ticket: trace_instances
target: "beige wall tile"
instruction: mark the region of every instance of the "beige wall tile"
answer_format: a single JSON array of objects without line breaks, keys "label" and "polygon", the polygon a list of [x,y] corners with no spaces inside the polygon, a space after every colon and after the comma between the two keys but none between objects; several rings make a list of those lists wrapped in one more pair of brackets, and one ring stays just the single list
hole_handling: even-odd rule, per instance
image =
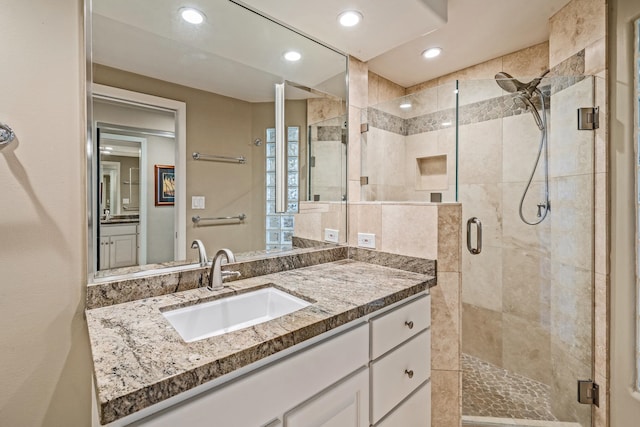
[{"label": "beige wall tile", "polygon": [[609,274],[609,251],[608,234],[609,214],[608,210],[609,202],[607,180],[607,173],[596,173],[595,178],[594,225],[594,272],[602,274]]},{"label": "beige wall tile", "polygon": [[428,89],[434,88],[438,86],[438,78],[417,84],[406,89],[406,93],[407,95],[419,92],[421,92]]},{"label": "beige wall tile", "polygon": [[462,352],[483,360],[498,366],[502,366],[503,328],[502,313],[497,311],[490,310],[463,303],[462,322]]},{"label": "beige wall tile", "polygon": [[493,246],[483,245],[481,254],[473,255],[467,250],[463,251],[462,261],[462,269],[464,277],[470,278],[464,282],[463,289],[463,302],[489,310],[498,312],[502,311],[502,248]]},{"label": "beige wall tile", "polygon": [[302,215],[296,215],[294,223],[294,236],[302,238],[322,241],[324,236],[322,234],[322,213],[319,212],[315,213],[306,213]]},{"label": "beige wall tile", "polygon": [[[502,191],[502,184],[459,184],[459,197],[462,202],[462,211],[463,227],[471,217],[476,217],[482,222],[482,246],[498,248],[502,247],[502,224],[503,220]],[[465,249],[463,252],[463,258],[471,254]],[[480,254],[481,259],[485,258]],[[464,232],[466,235],[466,228]]]},{"label": "beige wall tile", "polygon": [[459,127],[459,184],[494,184],[502,182],[502,120],[492,120]]},{"label": "beige wall tile", "polygon": [[495,74],[502,69],[502,57],[492,59],[476,65],[449,74],[438,78],[438,84],[441,85],[456,80],[465,80],[494,79]]},{"label": "beige wall tile", "polygon": [[357,233],[374,233],[376,236],[376,249],[379,250],[382,248],[382,241],[383,237],[382,232],[382,208],[380,204],[376,203],[352,203],[349,207],[350,226],[349,229],[349,240],[350,244],[355,245],[357,244]]},{"label": "beige wall tile", "polygon": [[360,61],[350,55],[349,60],[349,75],[348,79],[349,83],[349,105],[354,107],[365,108],[368,106],[368,69],[367,64]]},{"label": "beige wall tile", "polygon": [[585,68],[584,75],[595,75],[606,69],[606,38],[602,37],[585,47]]},{"label": "beige wall tile", "polygon": [[513,372],[546,384],[550,384],[551,378],[550,339],[548,329],[542,328],[523,318],[505,313],[503,317],[503,368]]},{"label": "beige wall tile", "polygon": [[549,68],[549,42],[545,42],[520,50],[502,57],[502,71],[506,72],[514,77],[519,79],[527,77],[529,78],[536,77]]},{"label": "beige wall tile", "polygon": [[461,248],[460,244],[461,240],[461,204],[440,204],[436,206],[438,211],[437,234],[437,249],[438,271],[443,272],[461,272]]},{"label": "beige wall tile", "polygon": [[358,180],[348,180],[348,198],[349,202],[357,202],[361,200],[361,186],[359,178]]},{"label": "beige wall tile", "polygon": [[319,98],[312,98],[307,100],[307,124],[314,124],[325,120],[334,118],[345,114],[346,110],[343,102],[330,100]]},{"label": "beige wall tile", "polygon": [[405,88],[381,76],[378,76],[378,102],[385,102],[405,96],[406,92]]},{"label": "beige wall tile", "polygon": [[550,324],[550,260],[545,257],[540,257],[524,249],[511,249],[503,251],[502,290],[502,308],[505,314],[513,315],[528,322],[534,327],[542,328],[548,332]]},{"label": "beige wall tile", "polygon": [[[531,113],[502,118],[503,143],[502,145],[503,153],[502,162],[504,182],[520,182],[524,184],[527,182],[534,167],[540,144],[541,134],[535,123]],[[544,180],[544,171],[543,167],[538,167],[534,176],[534,181],[539,182]]]},{"label": "beige wall tile", "polygon": [[609,400],[610,396],[609,387],[609,381],[604,377],[596,373],[595,380],[599,387],[599,406],[592,405],[592,427],[609,427]]},{"label": "beige wall tile", "polygon": [[608,109],[606,81],[604,77],[595,76],[595,99],[594,106],[599,107],[600,113],[600,126],[595,132],[595,172],[599,173],[608,172],[608,152],[607,148],[608,134]]},{"label": "beige wall tile", "polygon": [[594,238],[592,225],[594,212],[593,193],[593,175],[578,175],[576,176],[567,176],[554,179],[551,194],[552,211],[551,230],[551,259],[557,262],[587,270],[593,270],[593,256]]},{"label": "beige wall tile", "polygon": [[349,116],[348,120],[349,124],[348,157],[348,180],[359,180],[361,175],[361,166],[362,162],[361,160],[362,140],[360,131],[361,119],[361,109],[351,106],[349,108]]},{"label": "beige wall tile", "polygon": [[595,273],[594,302],[595,307],[594,322],[594,370],[596,374],[605,378],[609,378],[609,357],[608,348],[610,343],[609,338],[610,323],[608,314],[610,307],[609,276]]},{"label": "beige wall tile", "polygon": [[557,347],[569,356],[582,363],[591,366],[592,362],[592,355],[593,337],[592,333],[593,299],[593,273],[589,270],[585,270],[559,263],[552,257],[551,270],[551,336]]},{"label": "beige wall tile", "polygon": [[460,273],[437,272],[438,285],[431,289],[431,341],[431,368],[437,370],[460,370],[461,318],[460,307]]},{"label": "beige wall tile", "polygon": [[379,76],[375,73],[368,71],[368,105],[370,106],[375,105],[380,103],[378,96],[379,84]]},{"label": "beige wall tile", "polygon": [[577,130],[576,121],[576,108],[593,105],[594,99],[593,83],[591,79],[586,79],[552,96],[552,103],[550,121],[549,146],[550,160],[549,169],[551,176],[560,176],[593,173],[594,151],[594,134],[590,131]]},{"label": "beige wall tile", "polygon": [[550,27],[549,48],[550,67],[554,66],[605,36],[607,11],[605,0],[572,0],[549,20]]},{"label": "beige wall tile", "polygon": [[432,413],[431,427],[459,427],[461,424],[461,373],[458,371],[450,371],[436,370],[431,373],[432,390],[431,415]]},{"label": "beige wall tile", "polygon": [[433,259],[438,259],[438,216],[437,205],[386,205],[382,206],[382,251],[411,256]]},{"label": "beige wall tile", "polygon": [[578,422],[583,426],[591,426],[591,406],[578,403],[576,397],[576,383],[577,379],[592,379],[591,363],[583,364],[572,357],[564,350],[562,345],[558,346],[552,337],[551,344],[551,353],[552,373],[550,398],[551,404],[551,411],[559,420],[564,421]]},{"label": "beige wall tile", "polygon": [[[503,217],[503,247],[506,249],[520,249],[525,250],[531,254],[541,257],[549,257],[550,251],[551,234],[550,221],[546,220],[537,226],[531,226],[524,223],[519,216],[519,206],[524,187],[522,183],[505,183],[503,186],[503,212],[505,213]],[[523,208],[523,214],[528,221],[532,221],[537,220],[536,214],[537,210],[536,204],[540,202],[543,194],[543,185],[535,183],[531,186]],[[552,208],[554,199],[552,197]]]}]

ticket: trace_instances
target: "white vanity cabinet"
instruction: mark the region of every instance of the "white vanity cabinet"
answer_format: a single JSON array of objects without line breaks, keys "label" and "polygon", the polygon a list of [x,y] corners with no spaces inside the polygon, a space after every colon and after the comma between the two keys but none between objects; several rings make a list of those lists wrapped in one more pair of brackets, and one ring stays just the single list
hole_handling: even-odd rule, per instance
[{"label": "white vanity cabinet", "polygon": [[[204,426],[216,426],[243,427],[305,425],[300,417],[314,413],[314,402],[330,402],[329,415],[342,419],[344,409],[359,411],[364,424],[348,424],[348,426],[363,427],[368,425],[368,328],[366,322],[361,322],[359,326],[279,360],[272,364],[189,399],[131,425],[148,427],[185,426],[195,427]],[[293,408],[300,404],[304,405],[298,410]],[[325,426],[342,425],[329,423]]]},{"label": "white vanity cabinet", "polygon": [[[371,363],[370,368],[371,406],[371,425],[387,426],[400,425],[404,427],[430,427],[430,394],[425,398],[424,392],[418,395],[418,388],[430,385],[430,348],[431,344],[430,333],[430,296],[424,296],[371,320]],[[405,424],[393,424],[395,418],[412,421]]]},{"label": "white vanity cabinet", "polygon": [[99,247],[100,263],[100,269],[107,269],[131,266],[138,264],[138,225],[134,224],[125,224],[121,225],[101,225],[100,230],[100,243]]}]

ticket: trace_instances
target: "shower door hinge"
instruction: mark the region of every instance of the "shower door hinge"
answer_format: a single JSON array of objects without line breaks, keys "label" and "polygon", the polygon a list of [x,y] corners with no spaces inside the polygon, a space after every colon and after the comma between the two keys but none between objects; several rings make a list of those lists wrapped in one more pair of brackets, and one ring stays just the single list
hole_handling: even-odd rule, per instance
[{"label": "shower door hinge", "polygon": [[369,128],[369,127],[368,123],[362,123],[360,127],[360,132],[363,133],[368,132]]},{"label": "shower door hinge", "polygon": [[599,385],[591,380],[578,380],[578,402],[582,404],[592,404],[599,407]]},{"label": "shower door hinge", "polygon": [[593,130],[599,128],[599,107],[593,107],[595,108],[588,107],[590,108],[578,108],[578,130]]}]

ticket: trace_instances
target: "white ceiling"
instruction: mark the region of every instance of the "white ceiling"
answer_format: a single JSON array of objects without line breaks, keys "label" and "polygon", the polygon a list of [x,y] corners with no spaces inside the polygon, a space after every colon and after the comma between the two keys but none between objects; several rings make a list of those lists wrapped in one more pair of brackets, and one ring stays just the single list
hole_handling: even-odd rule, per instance
[{"label": "white ceiling", "polygon": [[[226,0],[93,0],[93,57],[95,62],[164,80],[254,102],[273,100],[273,84],[286,79],[334,93],[335,83],[340,83],[345,64],[338,54],[274,24]],[[244,4],[338,50],[368,62],[369,69],[405,87],[413,85],[548,40],[548,19],[570,0],[358,0],[243,0]],[[195,28],[182,21],[176,13],[181,6],[194,6],[206,13],[206,23]],[[345,29],[338,26],[337,15],[347,9],[358,9],[365,17],[357,28]],[[285,47],[303,52],[303,59],[295,64],[287,63],[281,58]],[[431,60],[422,59],[421,52],[432,46],[443,47],[443,55]]]}]

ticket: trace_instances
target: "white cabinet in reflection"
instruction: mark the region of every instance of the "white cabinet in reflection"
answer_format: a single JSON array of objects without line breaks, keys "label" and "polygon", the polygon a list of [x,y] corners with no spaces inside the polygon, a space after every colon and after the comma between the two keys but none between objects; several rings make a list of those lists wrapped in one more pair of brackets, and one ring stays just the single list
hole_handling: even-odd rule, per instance
[{"label": "white cabinet in reflection", "polygon": [[135,223],[125,225],[102,225],[99,246],[100,270],[107,269],[131,266],[138,264],[138,227]]}]

